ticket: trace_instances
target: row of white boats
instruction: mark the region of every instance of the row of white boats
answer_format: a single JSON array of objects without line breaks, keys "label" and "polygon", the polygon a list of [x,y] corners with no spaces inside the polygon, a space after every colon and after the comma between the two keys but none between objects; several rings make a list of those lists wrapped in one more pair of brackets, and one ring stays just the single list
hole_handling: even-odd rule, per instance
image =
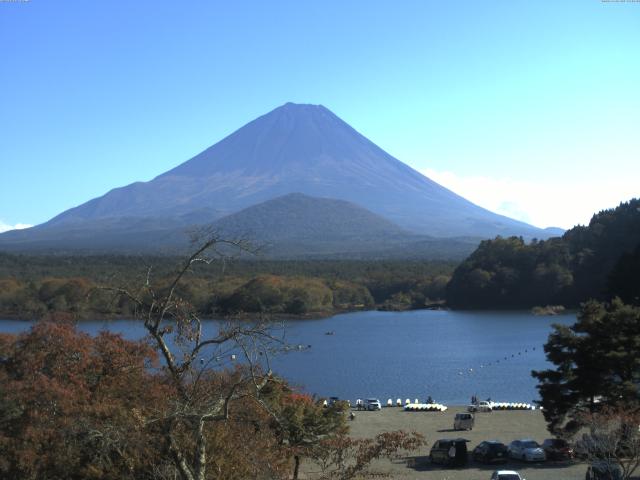
[{"label": "row of white boats", "polygon": [[536,410],[537,408],[541,409],[541,407],[537,407],[534,405],[526,403],[504,403],[501,402],[497,403],[492,403],[492,410]]},{"label": "row of white boats", "polygon": [[[507,410],[536,410],[537,406],[528,403],[512,402],[491,402],[484,408],[478,408],[478,405],[469,405],[467,409],[470,412],[474,412],[483,411],[485,412]],[[405,402],[404,410],[411,411],[436,411],[443,412],[449,408],[445,405],[434,403],[421,403],[417,402]],[[387,407],[392,406],[388,400]]]},{"label": "row of white boats", "polygon": [[[470,405],[467,410],[471,412],[482,411],[520,410],[536,410],[537,406],[528,403],[510,402],[492,402],[489,408],[483,409],[478,409],[476,405]],[[443,412],[449,408],[445,405],[434,403],[420,403],[416,401],[412,403],[405,403],[404,410],[411,411],[436,411]],[[393,406],[388,400],[387,407]]]},{"label": "row of white boats", "polygon": [[405,404],[404,409],[406,411],[429,411],[444,412],[449,408],[445,405],[434,403],[408,403],[410,404]]},{"label": "row of white boats", "polygon": [[[407,399],[403,402],[401,398],[397,398],[395,402],[390,397],[384,406],[388,408],[393,407],[402,407],[407,411],[414,411],[443,412],[447,411],[448,406],[431,401],[422,404],[417,398],[412,403],[411,399]],[[468,410],[473,412],[478,411],[486,411],[519,410],[535,410],[540,407],[527,403],[515,402],[480,402],[480,405],[469,405]],[[356,402],[356,406],[362,406],[363,409],[367,409],[366,404],[360,398]],[[371,399],[366,402],[370,402],[375,400],[375,404],[379,405],[378,409],[383,406],[375,399]],[[327,405],[326,399],[323,404]],[[352,402],[348,402],[350,406]]]}]

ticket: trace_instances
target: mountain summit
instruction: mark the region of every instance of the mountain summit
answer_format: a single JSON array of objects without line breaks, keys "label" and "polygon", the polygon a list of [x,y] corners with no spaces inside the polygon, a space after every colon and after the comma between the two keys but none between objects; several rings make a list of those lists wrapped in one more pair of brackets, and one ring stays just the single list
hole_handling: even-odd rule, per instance
[{"label": "mountain summit", "polygon": [[148,182],[138,182],[112,190],[106,194],[62,213],[46,223],[31,230],[72,228],[76,231],[90,225],[124,219],[161,219],[164,225],[204,224],[277,197],[296,192],[311,196],[348,201],[379,215],[408,231],[438,237],[468,236],[475,237],[493,237],[499,234],[544,238],[548,236],[544,231],[527,224],[487,211],[434,182],[395,158],[380,148],[323,106],[287,103],[254,120],[196,156]]}]

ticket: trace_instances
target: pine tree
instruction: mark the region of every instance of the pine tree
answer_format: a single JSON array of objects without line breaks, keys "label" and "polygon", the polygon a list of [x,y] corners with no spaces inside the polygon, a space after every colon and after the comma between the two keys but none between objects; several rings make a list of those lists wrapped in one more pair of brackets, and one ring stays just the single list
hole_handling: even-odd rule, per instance
[{"label": "pine tree", "polygon": [[592,301],[583,304],[576,323],[570,327],[556,325],[545,346],[547,357],[557,368],[531,372],[539,381],[538,389],[542,399],[540,403],[550,431],[556,434],[580,427],[580,418],[586,412],[593,412],[605,406],[623,407],[633,412],[640,407],[640,308],[624,304],[621,300],[615,299],[608,306]]}]

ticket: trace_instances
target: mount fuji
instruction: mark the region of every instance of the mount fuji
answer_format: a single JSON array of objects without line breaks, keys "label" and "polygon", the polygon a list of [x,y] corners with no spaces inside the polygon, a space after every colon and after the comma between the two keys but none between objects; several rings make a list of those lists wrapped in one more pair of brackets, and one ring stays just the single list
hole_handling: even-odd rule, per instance
[{"label": "mount fuji", "polygon": [[[358,238],[373,234],[381,242],[390,231],[396,240],[402,234],[432,238],[471,237],[476,239],[511,235],[542,238],[550,236],[550,232],[492,212],[478,206],[429,179],[383,150],[323,106],[287,103],[254,120],[189,160],[147,182],[138,182],[112,190],[104,195],[61,213],[44,224],[25,230],[6,232],[0,236],[0,250],[66,249],[97,250],[138,250],[146,247],[161,248],[179,244],[182,231],[189,226],[215,223],[230,215],[238,216],[243,210],[284,196],[290,202],[306,198],[339,200],[368,211],[371,215],[361,217],[378,223],[369,230],[364,219],[358,223]],[[290,218],[288,231],[297,229],[295,218]],[[306,215],[313,215],[312,202],[307,202]],[[339,228],[350,230],[349,222],[343,222]],[[277,232],[271,232],[271,241],[277,243]],[[341,202],[334,202],[337,216],[340,208]],[[279,221],[285,211],[279,203]],[[327,203],[320,203],[327,218]]]}]

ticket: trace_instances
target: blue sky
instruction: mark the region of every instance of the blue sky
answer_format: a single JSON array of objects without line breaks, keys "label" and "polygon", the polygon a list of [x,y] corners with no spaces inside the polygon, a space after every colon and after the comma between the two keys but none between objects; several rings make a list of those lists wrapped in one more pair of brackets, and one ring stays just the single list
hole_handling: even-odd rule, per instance
[{"label": "blue sky", "polygon": [[323,104],[391,154],[480,205],[543,227],[553,225],[565,227],[587,222],[592,213],[640,194],[640,3],[596,1],[350,1],[136,1],[132,2],[32,0],[0,3],[0,231],[21,224],[38,224],[67,209],[133,181],[146,181],[184,161],[252,119],[288,101]]}]

